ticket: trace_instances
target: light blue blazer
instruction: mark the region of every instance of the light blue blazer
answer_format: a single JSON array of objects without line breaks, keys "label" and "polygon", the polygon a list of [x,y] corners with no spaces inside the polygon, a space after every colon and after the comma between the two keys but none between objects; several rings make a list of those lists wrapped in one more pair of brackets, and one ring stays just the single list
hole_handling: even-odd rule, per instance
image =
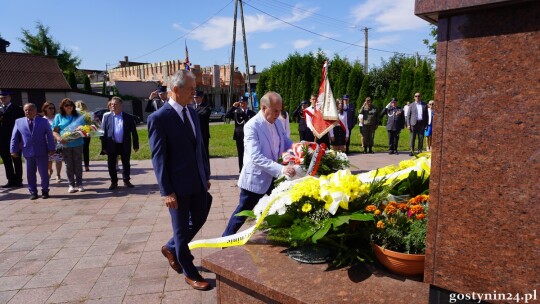
[{"label": "light blue blazer", "polygon": [[22,146],[22,155],[26,158],[47,155],[49,151],[55,151],[55,142],[50,125],[48,120],[38,115],[35,116],[34,123],[33,132],[30,132],[27,118],[25,117],[20,118],[15,121],[15,126],[13,130],[11,141],[10,152],[13,153],[20,153]]},{"label": "light blue blazer", "polygon": [[270,132],[262,112],[259,112],[256,116],[249,120],[244,127],[244,161],[238,182],[238,186],[243,189],[256,193],[261,194],[265,193],[269,187],[273,177],[277,177],[281,175],[283,165],[276,163],[281,154],[291,147],[293,142],[285,133],[280,121],[277,119],[274,125],[280,138],[279,145],[279,152],[275,155],[272,149],[272,141]]}]

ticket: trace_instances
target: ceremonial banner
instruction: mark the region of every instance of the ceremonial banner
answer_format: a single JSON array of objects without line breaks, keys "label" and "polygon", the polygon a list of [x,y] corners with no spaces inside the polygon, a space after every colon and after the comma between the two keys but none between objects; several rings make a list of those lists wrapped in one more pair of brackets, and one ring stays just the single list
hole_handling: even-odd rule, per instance
[{"label": "ceremonial banner", "polygon": [[326,61],[323,66],[321,84],[320,82],[318,99],[314,111],[312,118],[312,123],[313,127],[312,132],[318,138],[320,138],[330,131],[334,126],[338,124],[338,115],[337,108],[328,77],[328,64]]}]

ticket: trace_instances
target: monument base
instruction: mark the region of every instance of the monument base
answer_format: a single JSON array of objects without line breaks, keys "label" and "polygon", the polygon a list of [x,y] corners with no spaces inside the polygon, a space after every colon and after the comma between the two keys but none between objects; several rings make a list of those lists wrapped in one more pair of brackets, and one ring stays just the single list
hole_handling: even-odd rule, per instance
[{"label": "monument base", "polygon": [[262,234],[256,234],[249,243],[243,246],[228,248],[205,257],[202,262],[202,266],[216,274],[217,297],[218,303],[376,303],[428,303],[429,297],[429,284],[423,283],[421,277],[415,278],[406,278],[388,273],[382,267],[365,264],[348,268],[334,269],[327,264],[305,264],[296,262],[287,256],[287,248],[270,244]]}]

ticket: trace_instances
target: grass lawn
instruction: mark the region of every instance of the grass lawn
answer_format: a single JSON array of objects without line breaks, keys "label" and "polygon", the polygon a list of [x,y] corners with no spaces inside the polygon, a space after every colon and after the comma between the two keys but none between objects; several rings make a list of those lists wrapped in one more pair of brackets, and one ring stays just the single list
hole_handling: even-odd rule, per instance
[{"label": "grass lawn", "polygon": [[[219,123],[210,125],[210,153],[211,157],[230,157],[237,156],[235,142],[232,138],[233,134],[234,124]],[[131,158],[135,160],[150,159],[151,155],[148,142],[148,132],[146,128],[141,128],[138,130],[139,136],[140,148],[137,153],[132,153]],[[388,139],[385,127],[379,127],[376,132],[375,139],[375,144],[373,148],[374,152],[384,152],[388,150]],[[90,148],[90,160],[106,160],[106,156],[99,155],[101,148],[101,144],[99,138],[92,138]],[[350,149],[352,153],[359,153],[361,149],[359,128],[356,126],[352,131],[351,144]],[[399,150],[403,151],[408,149],[409,141],[409,131],[405,130],[401,132]],[[291,139],[296,142],[299,142],[298,128],[297,123],[291,123]]]}]

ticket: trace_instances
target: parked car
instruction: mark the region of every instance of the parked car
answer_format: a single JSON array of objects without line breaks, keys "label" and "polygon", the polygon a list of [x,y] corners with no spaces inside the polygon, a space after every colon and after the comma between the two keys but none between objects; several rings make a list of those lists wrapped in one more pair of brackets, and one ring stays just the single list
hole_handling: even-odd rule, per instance
[{"label": "parked car", "polygon": [[225,115],[225,113],[221,111],[215,110],[211,111],[211,112],[209,120],[212,121],[224,121]]},{"label": "parked car", "polygon": [[[110,111],[107,109],[99,109],[95,111],[94,110],[94,115],[98,118],[101,123],[103,119],[103,115]],[[135,122],[137,125],[142,123],[142,119],[139,116],[135,115],[132,114],[132,115],[134,118]]]}]

